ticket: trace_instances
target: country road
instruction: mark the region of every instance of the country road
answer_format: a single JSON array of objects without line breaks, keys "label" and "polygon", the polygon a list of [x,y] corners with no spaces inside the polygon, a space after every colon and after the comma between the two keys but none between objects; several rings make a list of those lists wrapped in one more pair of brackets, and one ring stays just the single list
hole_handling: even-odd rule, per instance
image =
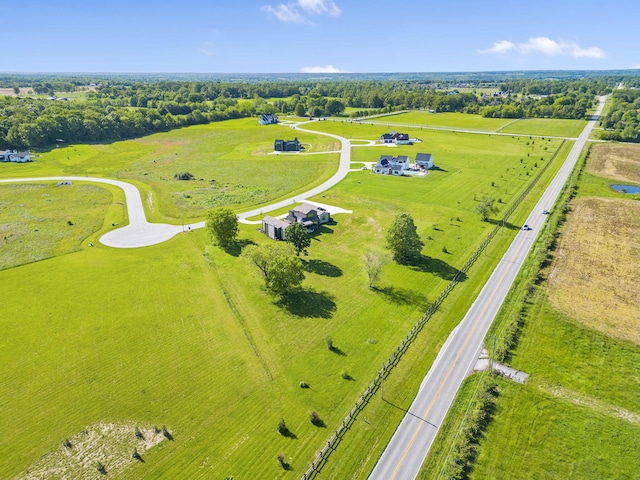
[{"label": "country road", "polygon": [[[205,227],[205,221],[183,225],[175,225],[149,222],[146,217],[140,192],[134,185],[123,181],[97,177],[61,176],[39,177],[4,179],[0,179],[0,183],[7,183],[53,181],[78,181],[109,184],[121,188],[125,195],[128,218],[129,222],[126,226],[109,231],[100,238],[100,242],[105,245],[116,248],[138,248],[157,244],[168,240],[183,231],[201,228]],[[311,131],[298,127],[311,121],[293,125],[296,130],[332,137],[341,142],[339,167],[335,174],[325,182],[305,192],[268,205],[238,214],[238,221],[248,223],[245,219],[282,208],[297,202],[301,202],[309,197],[317,195],[334,186],[346,177],[349,172],[351,157],[351,145],[349,140],[340,136],[328,133]]]},{"label": "country road", "polygon": [[598,108],[578,138],[563,165],[531,212],[525,223],[531,227],[530,231],[521,230],[516,237],[464,318],[450,335],[423,381],[416,397],[369,477],[370,480],[411,480],[416,478],[440,427],[464,379],[471,371],[483,347],[483,342],[488,330],[546,219],[543,210],[552,208],[571,173],[604,105],[605,97],[600,97]]}]

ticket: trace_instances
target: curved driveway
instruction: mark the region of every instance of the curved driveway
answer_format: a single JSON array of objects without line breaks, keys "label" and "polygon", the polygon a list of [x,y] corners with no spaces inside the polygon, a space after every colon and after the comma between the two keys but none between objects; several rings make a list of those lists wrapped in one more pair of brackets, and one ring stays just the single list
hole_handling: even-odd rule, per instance
[{"label": "curved driveway", "polygon": [[[62,176],[42,177],[7,179],[0,179],[0,183],[36,182],[45,181],[78,181],[109,184],[119,187],[124,191],[129,222],[128,225],[108,232],[100,238],[100,242],[105,245],[116,248],[137,248],[161,243],[186,230],[201,228],[205,227],[205,221],[182,226],[148,222],[145,215],[143,204],[139,190],[133,185],[123,181],[94,177]],[[310,197],[317,195],[334,186],[347,176],[349,170],[351,154],[350,150],[351,145],[348,139],[332,134],[299,128],[296,123],[296,128],[301,131],[333,137],[341,142],[339,169],[330,179],[306,192],[269,205],[238,214],[239,221],[245,223],[247,218],[282,208]]]}]

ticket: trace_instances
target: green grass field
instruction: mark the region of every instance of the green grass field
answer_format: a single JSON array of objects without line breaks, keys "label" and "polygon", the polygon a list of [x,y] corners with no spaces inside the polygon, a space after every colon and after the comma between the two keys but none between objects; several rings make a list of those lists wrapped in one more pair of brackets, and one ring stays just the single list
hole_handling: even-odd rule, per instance
[{"label": "green grass field", "polygon": [[[29,285],[15,290],[0,319],[0,375],[3,379],[0,455],[0,477],[14,477],[67,438],[94,424],[134,422],[144,425],[167,425],[175,440],[162,443],[145,454],[145,461],[126,471],[121,478],[225,478],[298,478],[412,324],[452,277],[493,226],[473,214],[474,195],[495,194],[503,199],[505,209],[543,165],[539,157],[550,158],[560,142],[531,144],[513,138],[427,132],[424,145],[393,149],[393,154],[433,151],[439,168],[423,178],[395,178],[355,172],[316,200],[354,210],[352,215],[340,215],[315,238],[305,260],[308,272],[303,291],[278,304],[261,290],[261,280],[243,258],[210,246],[203,230],[183,234],[163,244],[135,250],[119,250],[98,246],[0,272],[2,285]],[[328,478],[362,478],[368,473],[402,415],[422,377],[449,332],[472,301],[499,255],[506,247],[526,214],[527,200],[511,220],[516,226],[504,230],[434,317],[384,387],[393,405],[374,400],[345,439],[323,473]],[[165,172],[172,172],[171,154],[188,152],[189,134],[197,138],[238,123],[188,129],[109,146],[79,146],[56,150],[44,161],[25,166],[44,174],[88,171],[99,176],[118,171],[121,178],[138,177],[155,158],[166,158]],[[394,213],[410,210],[426,244],[423,261],[413,266],[387,265],[377,291],[368,289],[361,256],[368,248],[383,250],[384,233]],[[376,138],[377,127],[323,121],[319,126],[359,138]],[[224,142],[210,142],[210,158],[247,159],[244,173],[265,159],[225,149]],[[392,149],[363,147],[354,149],[355,161],[366,161]],[[252,224],[241,226],[241,239],[258,243],[268,241]],[[287,439],[275,432],[279,418],[284,418],[293,435]],[[309,413],[316,409],[327,428],[314,427],[309,420]],[[148,189],[163,199],[168,189],[148,181]],[[293,470],[285,471],[277,465],[277,454],[282,451]],[[342,355],[328,350],[324,340],[329,334]],[[548,180],[568,151],[569,143],[547,174]],[[139,155],[147,161],[142,166],[131,160]],[[542,184],[534,190],[530,201],[542,191]],[[311,388],[300,389],[300,381],[307,381]],[[340,377],[344,369],[352,380]]]},{"label": "green grass field", "polygon": [[411,112],[387,116],[382,119],[374,121],[421,125],[441,127],[447,127],[472,130],[495,131],[512,121],[512,119],[494,118],[487,118],[475,114],[453,113],[446,112],[442,113],[430,113],[426,111],[413,111]]},{"label": "green grass field", "polygon": [[551,119],[532,118],[530,119],[521,119],[504,127],[500,132],[505,133],[511,133],[535,135],[546,135],[572,138],[576,138],[582,131],[586,125],[587,121],[583,120]]},{"label": "green grass field", "polygon": [[[148,214],[153,221],[174,222],[203,218],[208,208],[226,205],[237,211],[281,198],[284,192],[296,193],[321,183],[335,172],[339,159],[337,154],[315,155],[272,155],[274,138],[292,139],[296,135],[311,153],[337,149],[337,142],[326,137],[294,131],[284,126],[258,126],[255,118],[250,118],[190,127],[152,135],[139,139],[104,144],[80,145],[57,148],[43,154],[32,163],[22,165],[4,165],[0,172],[1,177],[20,177],[54,175],[102,176],[130,181],[142,189]],[[174,173],[189,172],[196,178],[190,181],[174,180]]]},{"label": "green grass field", "polygon": [[[474,479],[545,478],[637,478],[640,462],[637,452],[640,439],[640,386],[637,366],[640,362],[640,349],[632,342],[617,340],[588,327],[553,309],[548,299],[547,270],[538,278],[539,266],[546,254],[546,248],[540,239],[533,256],[526,262],[489,335],[504,338],[508,320],[516,317],[524,306],[526,310],[524,327],[509,364],[531,375],[525,386],[498,378],[500,393],[494,418],[481,438],[478,456],[468,478]],[[435,478],[445,464],[451,443],[472,394],[474,381],[472,376],[467,382],[439,433],[439,441],[425,462],[421,478]],[[579,196],[611,196],[607,182],[598,182],[597,177],[581,173]],[[526,290],[533,293],[525,300]],[[552,221],[557,213],[552,212]]]}]

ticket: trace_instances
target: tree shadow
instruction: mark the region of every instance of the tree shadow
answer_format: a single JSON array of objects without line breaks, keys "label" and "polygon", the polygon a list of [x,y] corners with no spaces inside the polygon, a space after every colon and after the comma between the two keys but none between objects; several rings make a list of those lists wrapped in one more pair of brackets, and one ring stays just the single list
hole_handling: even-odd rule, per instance
[{"label": "tree shadow", "polygon": [[306,271],[329,277],[339,277],[343,275],[343,271],[338,267],[326,261],[317,259],[311,260],[302,260]]},{"label": "tree shadow", "polygon": [[238,240],[224,249],[226,253],[235,257],[239,257],[242,252],[243,248],[249,245],[253,245],[257,244],[252,240],[248,239],[241,239],[243,240]]},{"label": "tree shadow", "polygon": [[[509,222],[504,222],[503,227],[512,230],[518,230],[521,228]],[[485,221],[493,225],[497,225],[502,223],[502,220],[498,220],[489,218]]]},{"label": "tree shadow", "polygon": [[375,291],[384,295],[387,300],[396,305],[406,305],[427,306],[427,297],[421,293],[413,290],[388,286],[383,287],[370,287]]},{"label": "tree shadow", "polygon": [[335,301],[333,300],[333,296],[325,292],[318,293],[306,290],[289,293],[278,300],[277,305],[284,307],[293,315],[305,318],[323,318],[328,319],[332,317],[337,308]]},{"label": "tree shadow", "polygon": [[406,263],[410,267],[415,270],[436,275],[445,280],[451,280],[458,275],[458,281],[464,281],[467,279],[467,275],[440,259],[435,258],[422,255],[418,258],[412,260]]},{"label": "tree shadow", "polygon": [[333,346],[329,348],[330,351],[337,354],[341,356],[346,356],[347,354],[339,348],[334,346]]},{"label": "tree shadow", "polygon": [[288,429],[283,433],[281,435],[287,438],[292,439],[297,439],[298,437],[292,432]]}]

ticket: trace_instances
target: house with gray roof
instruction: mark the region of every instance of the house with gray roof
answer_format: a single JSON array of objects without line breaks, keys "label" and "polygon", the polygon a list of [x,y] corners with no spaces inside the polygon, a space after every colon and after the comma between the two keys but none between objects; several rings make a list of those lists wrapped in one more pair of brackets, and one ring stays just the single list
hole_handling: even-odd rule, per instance
[{"label": "house with gray roof", "polygon": [[300,151],[304,148],[297,138],[293,140],[283,140],[279,139],[275,140],[274,145],[274,151],[286,152],[293,151],[295,152]]},{"label": "house with gray roof", "polygon": [[388,155],[382,155],[372,170],[373,173],[400,176],[404,175],[404,171],[409,170],[410,165],[408,156],[403,156],[403,155],[395,157]]},{"label": "house with gray roof", "polygon": [[263,125],[276,124],[279,122],[277,115],[273,114],[262,114],[259,120],[259,125]]},{"label": "house with gray roof", "polygon": [[380,138],[381,143],[386,144],[397,144],[395,145],[404,144],[411,144],[411,142],[408,134],[403,133],[399,133],[395,131],[391,131],[388,133],[383,134]]},{"label": "house with gray roof", "polygon": [[415,160],[415,166],[424,170],[431,169],[435,167],[433,158],[432,154],[428,153],[417,153]]},{"label": "house with gray roof", "polygon": [[306,228],[308,233],[315,231],[321,225],[331,221],[330,213],[325,209],[305,202],[302,204],[291,209],[285,218],[279,219],[269,216],[265,216],[262,221],[262,233],[275,240],[285,240],[285,231],[287,227],[294,223],[300,223]]},{"label": "house with gray roof", "polygon": [[26,163],[32,161],[29,151],[18,152],[15,150],[0,150],[0,162]]}]

